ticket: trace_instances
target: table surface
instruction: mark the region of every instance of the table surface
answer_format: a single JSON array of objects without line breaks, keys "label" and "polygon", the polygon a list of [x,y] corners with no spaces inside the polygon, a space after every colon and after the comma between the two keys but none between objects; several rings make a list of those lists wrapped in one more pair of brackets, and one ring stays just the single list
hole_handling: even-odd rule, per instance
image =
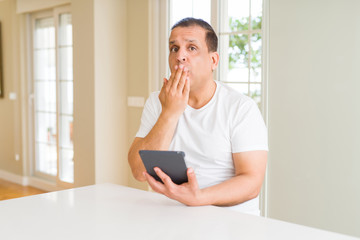
[{"label": "table surface", "polygon": [[102,184],[90,186],[3,201],[0,202],[0,239],[7,239],[112,239],[224,239],[272,239],[276,240],[287,239],[324,239],[328,240],[337,239],[347,240],[356,238],[267,218],[253,216],[214,206],[194,207],[188,207],[159,194],[130,188],[113,184]]}]

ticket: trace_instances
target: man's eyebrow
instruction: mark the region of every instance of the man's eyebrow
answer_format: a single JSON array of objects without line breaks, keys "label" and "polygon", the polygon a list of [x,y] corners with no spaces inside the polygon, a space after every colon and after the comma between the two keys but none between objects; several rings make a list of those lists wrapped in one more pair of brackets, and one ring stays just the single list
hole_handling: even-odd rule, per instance
[{"label": "man's eyebrow", "polygon": [[[197,43],[198,41],[194,39],[185,39],[185,41],[193,43],[193,42]],[[171,40],[173,41],[169,41],[169,43],[170,45],[176,43],[176,40]]]}]

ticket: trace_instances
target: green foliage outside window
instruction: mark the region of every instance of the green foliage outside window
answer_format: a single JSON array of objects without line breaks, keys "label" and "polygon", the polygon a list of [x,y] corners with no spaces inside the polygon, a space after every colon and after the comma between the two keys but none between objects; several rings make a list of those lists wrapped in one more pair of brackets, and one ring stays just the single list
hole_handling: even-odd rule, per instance
[{"label": "green foliage outside window", "polygon": [[[239,65],[248,66],[249,54],[249,49],[248,36],[244,34],[238,35],[230,35],[229,40],[229,71]],[[229,22],[229,26],[231,31],[243,31],[249,29],[249,18],[235,19],[232,17],[230,17]],[[252,49],[251,56],[251,67],[254,71],[257,68],[261,67],[261,49],[255,49],[257,50]],[[258,18],[252,19],[252,29],[261,29],[261,17],[256,17]],[[261,34],[253,34],[251,37],[252,42],[261,41]]]},{"label": "green foliage outside window", "polygon": [[[248,35],[244,34],[235,34],[229,36],[229,70],[239,67],[248,67],[249,61],[249,40]],[[249,30],[249,18],[235,19],[232,17],[230,17],[229,22],[229,26],[231,31],[236,32],[247,30]],[[256,75],[260,73],[256,70],[261,68],[261,47],[255,50],[252,46],[251,52],[250,67]],[[261,95],[260,91],[256,90],[249,93],[248,94],[251,98],[255,100],[260,108],[261,102],[260,104]],[[251,20],[252,29],[261,29],[262,19],[261,17],[257,17]],[[251,44],[261,41],[261,34],[257,33],[250,35]]]}]

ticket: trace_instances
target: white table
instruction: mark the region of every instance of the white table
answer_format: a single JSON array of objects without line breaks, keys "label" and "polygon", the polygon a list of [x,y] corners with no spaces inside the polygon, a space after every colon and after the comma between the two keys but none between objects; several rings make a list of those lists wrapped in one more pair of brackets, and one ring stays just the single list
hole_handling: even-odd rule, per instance
[{"label": "white table", "polygon": [[337,239],[347,240],[355,238],[302,226],[265,218],[248,215],[217,207],[210,206],[200,207],[188,207],[155,193],[147,192],[112,184],[97,185],[43,194],[5,201],[0,201],[0,239],[45,239],[49,240],[60,239],[157,239],[220,239],[272,239],[277,240],[288,239],[324,239],[328,240]]}]

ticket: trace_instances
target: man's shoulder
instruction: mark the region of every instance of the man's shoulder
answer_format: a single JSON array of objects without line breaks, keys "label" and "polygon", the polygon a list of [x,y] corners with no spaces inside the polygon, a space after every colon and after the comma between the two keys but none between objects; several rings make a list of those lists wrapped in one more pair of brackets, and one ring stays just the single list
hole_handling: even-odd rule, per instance
[{"label": "man's shoulder", "polygon": [[149,98],[153,99],[154,98],[158,98],[158,97],[160,93],[160,91],[153,91],[155,92],[151,92],[149,96]]},{"label": "man's shoulder", "polygon": [[159,98],[160,91],[156,91],[151,93],[147,99],[144,107],[148,109],[150,109],[158,111],[160,109],[161,111],[161,104]]},{"label": "man's shoulder", "polygon": [[160,93],[160,91],[155,91],[151,93],[150,94],[148,98],[148,102],[149,101],[154,104],[157,104],[159,101],[159,97],[158,97]]},{"label": "man's shoulder", "polygon": [[228,102],[232,104],[231,105],[237,104],[241,105],[246,104],[250,104],[254,101],[251,98],[243,94],[231,87],[222,82],[218,81],[216,81],[217,85],[219,88],[219,97]]}]

